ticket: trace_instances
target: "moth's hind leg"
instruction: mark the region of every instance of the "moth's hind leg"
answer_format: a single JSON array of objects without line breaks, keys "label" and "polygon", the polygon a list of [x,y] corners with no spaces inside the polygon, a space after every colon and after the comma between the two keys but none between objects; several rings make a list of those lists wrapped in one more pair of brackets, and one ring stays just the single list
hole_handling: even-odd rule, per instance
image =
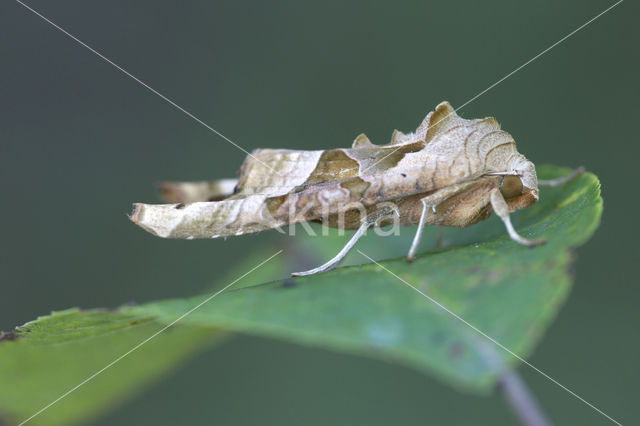
[{"label": "moth's hind leg", "polygon": [[291,273],[292,276],[302,276],[311,275],[329,270],[339,265],[360,238],[366,233],[367,229],[382,222],[383,220],[388,218],[395,214],[399,216],[397,209],[393,208],[391,210],[385,209],[378,210],[366,216],[362,221],[360,226],[354,233],[349,240],[336,256],[324,264],[316,268],[307,271]]},{"label": "moth's hind leg", "polygon": [[345,245],[336,256],[324,264],[320,266],[310,270],[290,274],[295,277],[298,276],[302,276],[311,275],[329,270],[338,265],[346,256],[356,243],[365,233],[368,228],[372,225],[371,223],[363,222]]},{"label": "moth's hind leg", "polygon": [[565,176],[558,178],[550,180],[538,180],[538,187],[553,187],[561,185],[573,179],[581,174],[586,170],[582,165]]},{"label": "moth's hind leg", "polygon": [[233,194],[236,186],[238,182],[237,179],[220,179],[222,180],[211,181],[189,182],[161,182],[158,184],[161,198],[171,203],[182,203],[186,204],[194,202],[211,201],[219,201]]}]

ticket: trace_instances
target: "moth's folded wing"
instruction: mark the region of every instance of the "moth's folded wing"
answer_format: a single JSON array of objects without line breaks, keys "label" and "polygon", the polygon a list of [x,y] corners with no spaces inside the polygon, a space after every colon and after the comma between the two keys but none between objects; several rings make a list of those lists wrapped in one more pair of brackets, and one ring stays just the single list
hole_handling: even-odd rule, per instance
[{"label": "moth's folded wing", "polygon": [[233,194],[238,181],[237,179],[222,179],[213,181],[183,182],[160,182],[158,185],[161,198],[170,203],[189,203],[205,201],[216,201],[221,200]]},{"label": "moth's folded wing", "polygon": [[135,223],[147,231],[159,237],[168,238],[190,239],[223,237],[257,232],[278,227],[284,224],[272,217],[265,203],[265,197],[256,195],[238,199],[229,199],[211,202],[196,202],[188,204],[151,204],[135,203],[130,219]]},{"label": "moth's folded wing", "polygon": [[279,149],[259,149],[253,151],[245,160],[240,168],[236,197],[241,197],[252,194],[270,195],[274,196],[285,194],[304,184],[317,166],[318,162],[324,151],[306,151]]},{"label": "moth's folded wing", "polygon": [[[363,185],[357,177],[357,163],[346,155],[343,150],[313,151],[269,150],[256,150],[243,163],[234,194],[220,201],[155,205],[136,203],[130,219],[149,232],[161,237],[189,239],[196,238],[213,238],[257,232],[299,222],[317,219],[324,215],[330,215],[349,207],[348,202],[359,200]],[[207,191],[204,184],[184,184],[171,188],[169,199],[177,201],[198,198]],[[177,188],[181,190],[187,188],[194,190],[193,194],[180,194]]]}]

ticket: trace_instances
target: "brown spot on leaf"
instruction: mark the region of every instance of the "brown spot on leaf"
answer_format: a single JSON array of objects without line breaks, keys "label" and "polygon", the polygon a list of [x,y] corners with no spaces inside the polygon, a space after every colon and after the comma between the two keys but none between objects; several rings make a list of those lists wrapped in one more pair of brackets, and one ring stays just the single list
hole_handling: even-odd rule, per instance
[{"label": "brown spot on leaf", "polygon": [[485,274],[485,280],[489,283],[496,283],[500,281],[504,275],[504,271],[501,269],[495,268],[488,270]]},{"label": "brown spot on leaf", "polygon": [[294,280],[284,280],[282,284],[282,287],[285,288],[291,288],[296,286],[296,284]]},{"label": "brown spot on leaf", "polygon": [[464,352],[464,346],[459,342],[455,342],[450,346],[449,351],[449,355],[453,358],[455,359],[460,357]]},{"label": "brown spot on leaf", "polygon": [[480,270],[481,269],[477,266],[473,266],[469,268],[464,272],[469,275],[473,275],[477,274]]},{"label": "brown spot on leaf", "polygon": [[11,341],[16,340],[19,336],[13,331],[8,332],[2,331],[0,331],[0,341]]}]

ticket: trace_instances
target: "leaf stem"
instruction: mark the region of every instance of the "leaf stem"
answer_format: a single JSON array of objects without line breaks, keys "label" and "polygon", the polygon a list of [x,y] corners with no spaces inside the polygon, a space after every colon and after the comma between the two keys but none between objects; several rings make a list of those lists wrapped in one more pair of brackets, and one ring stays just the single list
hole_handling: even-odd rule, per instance
[{"label": "leaf stem", "polygon": [[500,377],[498,381],[498,389],[523,426],[550,426],[551,424],[543,412],[526,384],[515,370],[506,369]]}]

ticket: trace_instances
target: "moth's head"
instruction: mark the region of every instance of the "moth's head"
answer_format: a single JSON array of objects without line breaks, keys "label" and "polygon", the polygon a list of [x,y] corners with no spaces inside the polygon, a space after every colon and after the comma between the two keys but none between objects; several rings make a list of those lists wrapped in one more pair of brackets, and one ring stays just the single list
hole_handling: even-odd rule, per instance
[{"label": "moth's head", "polygon": [[519,154],[510,161],[508,170],[505,173],[500,181],[500,190],[508,205],[510,210],[515,210],[527,207],[535,203],[538,199],[538,191],[537,178],[534,164]]}]

